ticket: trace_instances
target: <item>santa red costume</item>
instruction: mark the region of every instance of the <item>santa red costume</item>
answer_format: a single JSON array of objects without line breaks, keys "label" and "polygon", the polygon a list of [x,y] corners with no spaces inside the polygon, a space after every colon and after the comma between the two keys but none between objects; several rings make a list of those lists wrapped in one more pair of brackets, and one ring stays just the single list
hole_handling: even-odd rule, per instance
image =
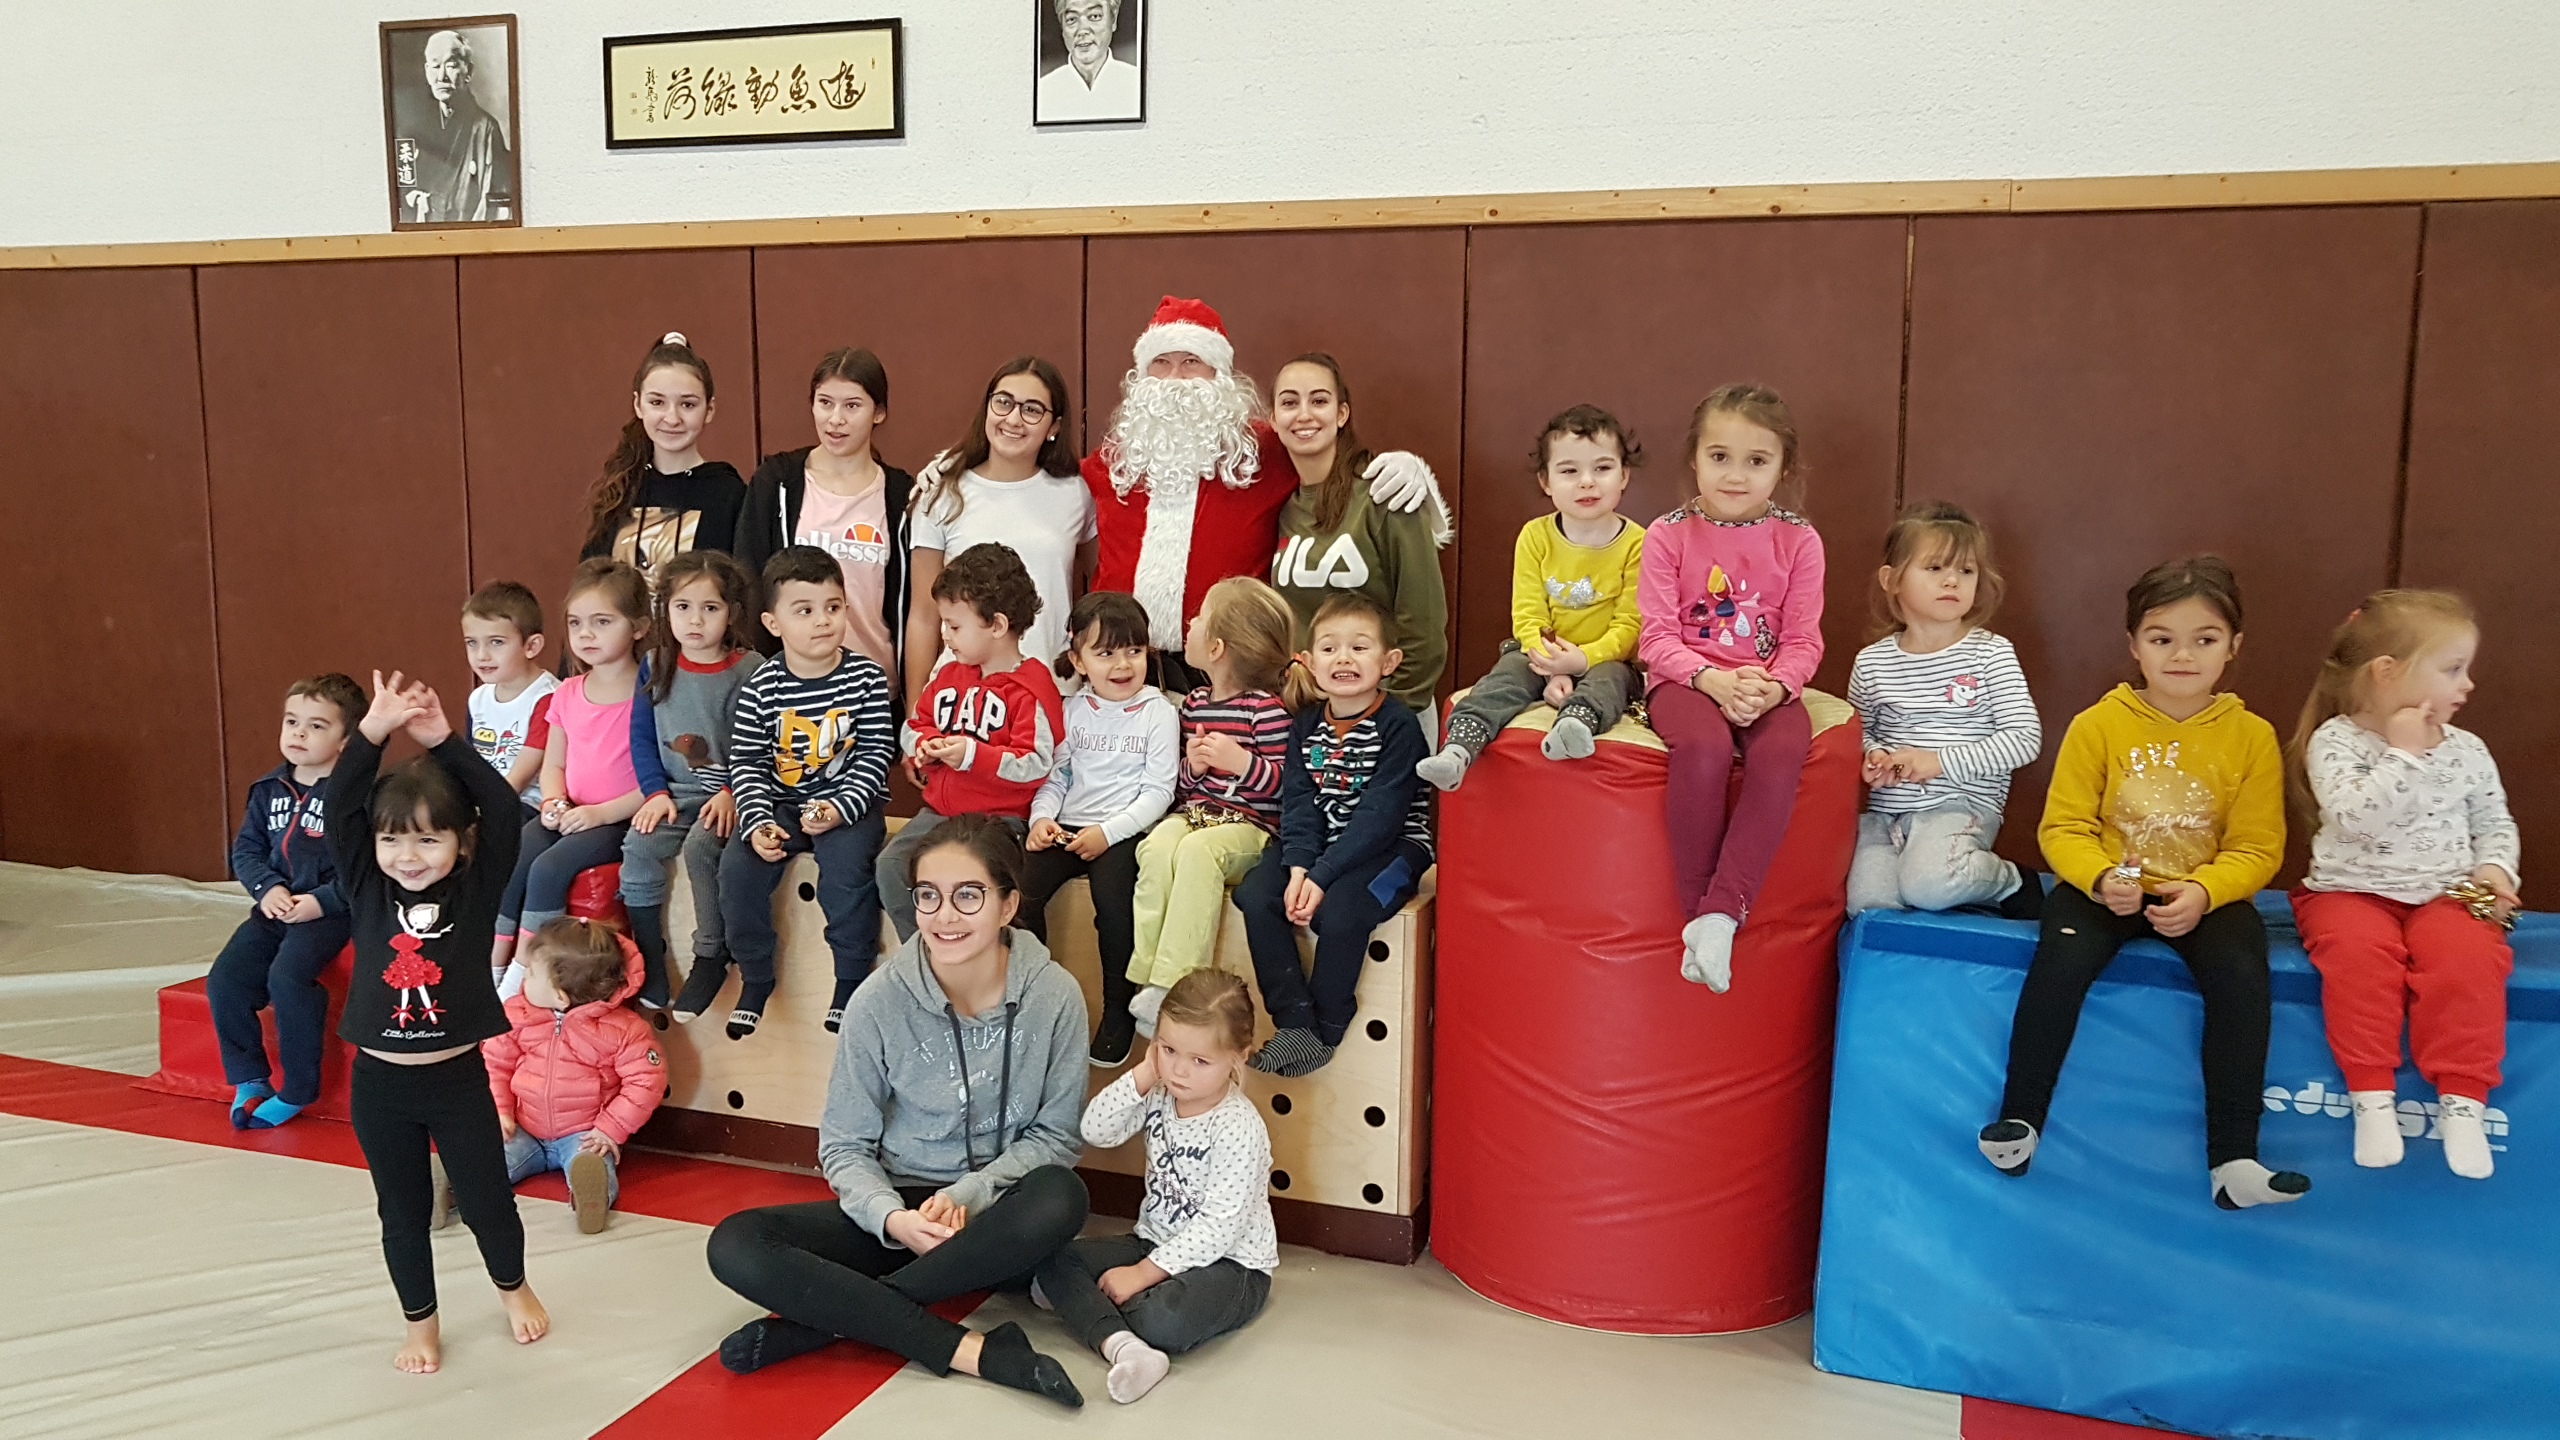
[{"label": "santa red costume", "polygon": [[[1132,593],[1148,612],[1152,642],[1159,650],[1179,654],[1188,623],[1211,587],[1227,577],[1265,575],[1277,548],[1279,515],[1299,486],[1291,455],[1267,420],[1251,380],[1234,372],[1234,349],[1218,313],[1202,301],[1166,296],[1133,349],[1134,364],[1105,440],[1081,465],[1098,512],[1098,564],[1091,588]],[[1419,458],[1403,451],[1379,455],[1366,472],[1374,499],[1401,511],[1440,501],[1435,479]],[[1178,352],[1198,357],[1216,373],[1203,379],[1150,375],[1150,362]]]}]

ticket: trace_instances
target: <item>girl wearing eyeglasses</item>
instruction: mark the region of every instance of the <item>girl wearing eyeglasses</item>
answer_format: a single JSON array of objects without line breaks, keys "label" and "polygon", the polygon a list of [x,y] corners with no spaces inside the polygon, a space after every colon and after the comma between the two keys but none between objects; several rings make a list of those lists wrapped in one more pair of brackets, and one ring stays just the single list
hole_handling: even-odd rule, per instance
[{"label": "girl wearing eyeglasses", "polygon": [[1081,478],[1065,415],[1072,405],[1066,383],[1054,364],[1035,356],[1021,356],[996,371],[962,441],[929,464],[916,487],[910,522],[910,602],[904,660],[907,697],[919,695],[940,658],[939,616],[930,592],[947,558],[982,543],[1000,543],[1014,550],[1029,571],[1042,602],[1038,618],[1021,638],[1024,657],[1044,666],[1052,664],[1067,646],[1064,622],[1095,566],[1096,519],[1092,499]]},{"label": "girl wearing eyeglasses", "polygon": [[1059,1362],[1033,1350],[1021,1326],[1010,1322],[979,1334],[926,1308],[974,1290],[1027,1290],[1034,1268],[1078,1233],[1088,1214],[1088,1193],[1075,1172],[1086,1089],[1086,1010],[1079,985],[1030,934],[1015,928],[1023,854],[1012,832],[994,815],[959,815],[943,823],[914,857],[912,879],[919,930],[856,991],[845,1011],[820,1132],[820,1161],[837,1199],[740,1211],[714,1230],[707,1249],[713,1274],[742,1296],[777,1313],[735,1330],[719,1348],[724,1367],[744,1375],[847,1338],[889,1350],[942,1375],[957,1370],[1075,1407],[1083,1399]]},{"label": "girl wearing eyeglasses", "polygon": [[[829,353],[817,364],[808,386],[816,444],[764,457],[747,489],[730,551],[756,576],[776,553],[793,545],[809,545],[833,555],[842,569],[847,602],[844,647],[866,656],[891,677],[902,676],[902,642],[913,600],[908,591],[909,513],[914,486],[911,475],[879,458],[876,432],[889,422],[889,378],[879,358],[867,349],[846,347]],[[751,623],[763,653],[777,654],[781,644],[769,630]]]}]

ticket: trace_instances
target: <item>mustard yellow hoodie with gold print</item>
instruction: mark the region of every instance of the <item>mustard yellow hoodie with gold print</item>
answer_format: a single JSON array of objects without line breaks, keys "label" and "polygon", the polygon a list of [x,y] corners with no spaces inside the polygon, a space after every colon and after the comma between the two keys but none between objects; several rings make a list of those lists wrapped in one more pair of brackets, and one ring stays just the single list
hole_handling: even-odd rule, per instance
[{"label": "mustard yellow hoodie with gold print", "polygon": [[2248,900],[2275,877],[2286,844],[2281,750],[2274,728],[2233,694],[2220,695],[2203,711],[2182,723],[2151,706],[2130,685],[2120,685],[2071,721],[2054,766],[2039,834],[2042,852],[2059,881],[2092,894],[2103,874],[2130,855],[2139,861],[2147,889],[2189,879],[2205,887],[2212,907]]}]

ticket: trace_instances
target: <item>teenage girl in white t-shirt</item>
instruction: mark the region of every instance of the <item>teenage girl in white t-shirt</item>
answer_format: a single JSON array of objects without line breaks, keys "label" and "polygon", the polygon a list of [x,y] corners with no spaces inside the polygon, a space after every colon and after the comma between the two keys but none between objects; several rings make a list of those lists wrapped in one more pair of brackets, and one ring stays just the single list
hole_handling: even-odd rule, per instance
[{"label": "teenage girl in white t-shirt", "polygon": [[1024,657],[1048,666],[1066,649],[1065,620],[1095,565],[1096,518],[1064,417],[1071,403],[1065,381],[1053,364],[1035,356],[1022,356],[997,370],[963,440],[928,466],[918,484],[910,518],[910,606],[905,651],[906,690],[910,698],[920,692],[941,654],[938,612],[929,596],[947,558],[982,543],[1000,543],[1014,550],[1032,577],[1041,600],[1040,613],[1022,637]]}]

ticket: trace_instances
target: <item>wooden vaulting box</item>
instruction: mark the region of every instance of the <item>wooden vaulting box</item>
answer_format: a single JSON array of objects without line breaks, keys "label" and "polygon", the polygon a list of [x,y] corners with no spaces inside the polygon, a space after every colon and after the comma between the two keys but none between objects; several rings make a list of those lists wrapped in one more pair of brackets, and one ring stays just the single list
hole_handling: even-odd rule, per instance
[{"label": "wooden vaulting box", "polygon": [[[1427,1157],[1433,874],[1416,898],[1375,933],[1359,985],[1359,1014],[1333,1062],[1315,1075],[1288,1081],[1248,1070],[1245,1087],[1269,1126],[1273,1151],[1272,1200],[1281,1239],[1343,1254],[1409,1264],[1420,1252]],[[723,1028],[737,989],[734,977],[712,1010],[681,1027],[662,1018],[670,1083],[666,1104],[640,1138],[643,1143],[804,1166],[814,1165],[818,1125],[837,1040],[821,1024],[833,985],[833,966],[815,896],[816,862],[805,855],[791,862],[774,894],[780,947],[777,989],[754,1036],[732,1043]],[[1076,880],[1060,891],[1049,911],[1054,955],[1082,984],[1089,1014],[1099,1012],[1101,976],[1086,885]],[[1142,1137],[1117,1148],[1088,1150],[1082,1165],[1099,1212],[1133,1216],[1143,1192],[1144,1144]],[[1219,932],[1216,963],[1252,980],[1241,915],[1229,904]],[[680,879],[669,900],[668,932],[681,974],[692,928],[690,895]],[[1091,1088],[1098,1092],[1121,1072],[1094,1070]],[[1270,1034],[1268,1014],[1258,1014],[1257,1039]],[[884,923],[884,954],[893,937]]]}]

